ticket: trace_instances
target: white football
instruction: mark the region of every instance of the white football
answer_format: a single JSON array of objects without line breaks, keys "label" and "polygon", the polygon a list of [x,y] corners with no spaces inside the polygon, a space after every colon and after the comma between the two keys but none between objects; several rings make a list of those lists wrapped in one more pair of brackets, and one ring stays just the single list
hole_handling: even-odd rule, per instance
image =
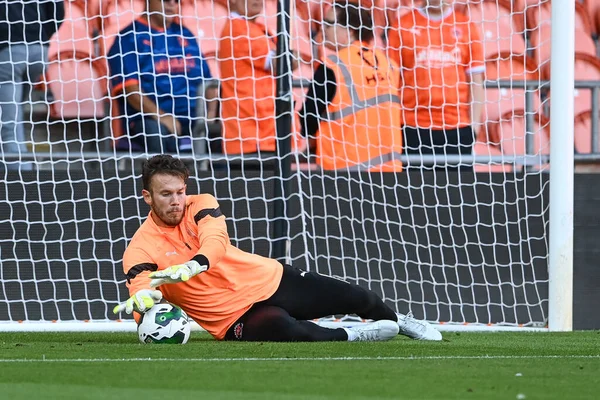
[{"label": "white football", "polygon": [[182,309],[174,305],[167,303],[161,303],[152,307],[150,310],[143,314],[137,329],[140,343],[165,343],[184,344],[189,340],[191,325],[188,316]]}]

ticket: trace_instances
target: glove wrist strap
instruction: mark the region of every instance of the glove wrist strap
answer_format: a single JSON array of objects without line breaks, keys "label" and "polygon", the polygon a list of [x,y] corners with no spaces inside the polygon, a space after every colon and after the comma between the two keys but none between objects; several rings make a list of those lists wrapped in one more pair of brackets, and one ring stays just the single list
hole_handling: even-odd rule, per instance
[{"label": "glove wrist strap", "polygon": [[207,257],[202,254],[198,254],[192,258],[192,260],[198,262],[200,266],[201,265],[205,265],[207,268],[208,270],[209,266],[209,261]]}]

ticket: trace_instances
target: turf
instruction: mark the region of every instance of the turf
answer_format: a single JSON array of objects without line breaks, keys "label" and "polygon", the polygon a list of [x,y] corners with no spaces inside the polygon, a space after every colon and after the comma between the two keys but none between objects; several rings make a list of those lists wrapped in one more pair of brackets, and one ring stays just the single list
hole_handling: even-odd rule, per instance
[{"label": "turf", "polygon": [[194,334],[187,345],[139,345],[134,334],[112,333],[0,333],[0,399],[169,399],[284,399],[595,399],[600,398],[600,332],[567,333],[445,333],[443,342],[434,343],[414,341],[400,337],[390,342],[366,343],[233,343],[212,341],[206,334]]}]

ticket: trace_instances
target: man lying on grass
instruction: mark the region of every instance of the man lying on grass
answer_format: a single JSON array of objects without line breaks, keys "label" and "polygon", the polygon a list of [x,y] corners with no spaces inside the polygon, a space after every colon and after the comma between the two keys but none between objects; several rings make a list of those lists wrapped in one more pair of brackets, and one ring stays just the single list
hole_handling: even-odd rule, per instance
[{"label": "man lying on grass", "polygon": [[[143,198],[151,209],[149,216],[134,235],[123,256],[123,265],[131,297],[125,302],[116,306],[114,312],[143,313],[163,298],[180,307],[194,320],[218,340],[265,341],[372,341],[391,339],[399,333],[419,340],[441,340],[441,334],[426,322],[417,320],[410,315],[395,314],[374,292],[340,280],[280,264],[278,261],[242,251],[230,243],[224,216],[215,198],[208,194],[186,196],[186,182],[190,173],[182,161],[168,155],[157,155],[143,163]],[[310,320],[336,314],[353,314],[376,322],[357,327],[332,329],[313,324]]]}]

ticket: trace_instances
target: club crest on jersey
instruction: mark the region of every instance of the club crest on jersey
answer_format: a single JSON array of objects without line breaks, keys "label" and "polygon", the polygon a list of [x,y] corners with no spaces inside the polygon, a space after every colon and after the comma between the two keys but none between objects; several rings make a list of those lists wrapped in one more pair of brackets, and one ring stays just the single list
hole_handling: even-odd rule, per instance
[{"label": "club crest on jersey", "polygon": [[234,332],[235,338],[239,340],[242,339],[243,329],[243,323],[239,322],[241,323],[237,323],[234,327]]},{"label": "club crest on jersey", "polygon": [[458,28],[454,28],[452,31],[452,34],[454,38],[460,38],[462,35],[462,29]]}]

